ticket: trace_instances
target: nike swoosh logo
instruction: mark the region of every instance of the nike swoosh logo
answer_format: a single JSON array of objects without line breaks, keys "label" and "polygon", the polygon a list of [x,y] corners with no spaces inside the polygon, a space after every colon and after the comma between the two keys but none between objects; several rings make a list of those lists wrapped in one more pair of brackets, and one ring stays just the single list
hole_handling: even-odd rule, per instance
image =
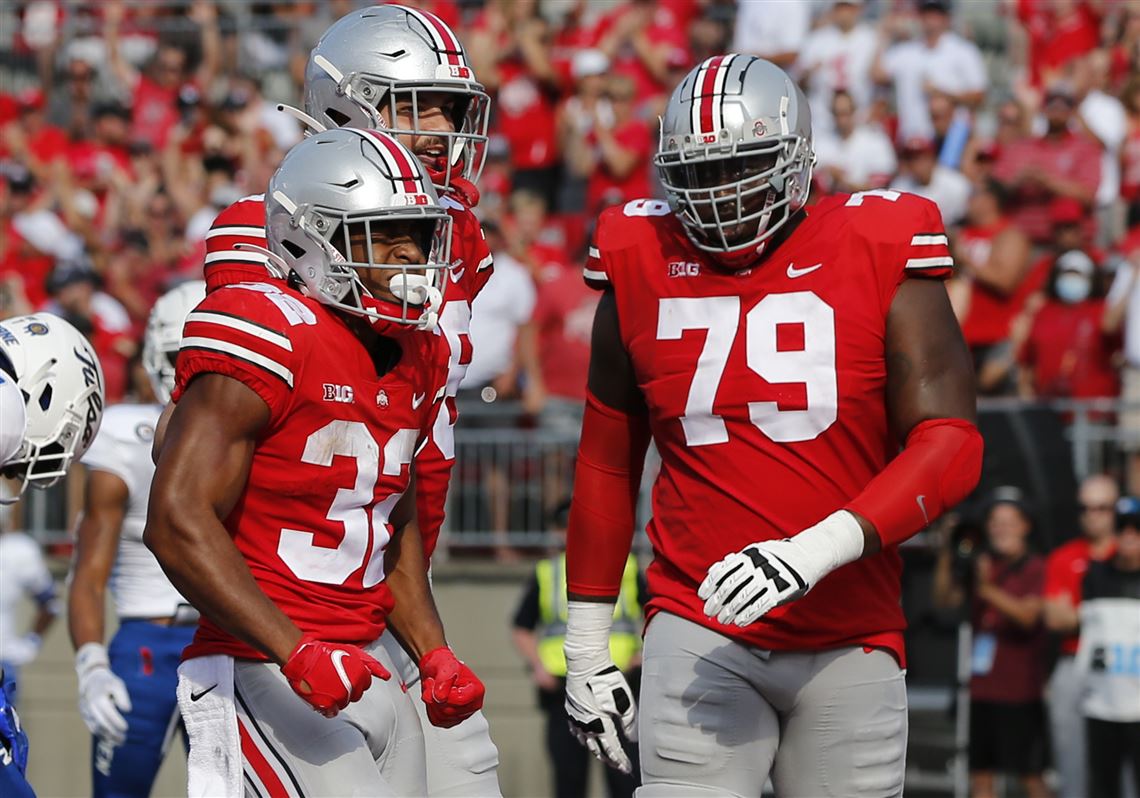
[{"label": "nike swoosh logo", "polygon": [[343,667],[342,660],[348,656],[348,652],[339,649],[332,651],[330,657],[333,667],[347,692],[351,693],[352,689],[352,685]]},{"label": "nike swoosh logo", "polygon": [[453,270],[451,273],[451,279],[453,283],[457,284],[463,276],[465,272],[465,267],[458,270]]},{"label": "nike swoosh logo", "polygon": [[423,402],[426,397],[426,394],[420,394],[418,395],[413,395],[412,400],[412,409],[414,410],[418,409]]},{"label": "nike swoosh logo", "polygon": [[794,263],[790,263],[787,268],[787,276],[794,279],[810,273],[822,267],[823,263],[818,263],[812,266],[800,269],[795,268]]},{"label": "nike swoosh logo", "polygon": [[928,525],[930,521],[924,501],[925,499],[925,494],[921,494],[916,497],[916,501],[921,511],[925,521]]},{"label": "nike swoosh logo", "polygon": [[218,687],[218,683],[208,688],[199,692],[191,692],[190,697],[191,702],[196,702],[212,691]]}]

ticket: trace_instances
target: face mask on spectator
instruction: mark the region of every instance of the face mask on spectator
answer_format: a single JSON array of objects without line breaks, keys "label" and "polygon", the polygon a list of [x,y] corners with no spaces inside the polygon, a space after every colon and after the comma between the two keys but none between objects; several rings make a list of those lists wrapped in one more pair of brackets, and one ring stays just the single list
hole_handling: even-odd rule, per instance
[{"label": "face mask on spectator", "polygon": [[1087,276],[1077,273],[1067,272],[1058,276],[1055,283],[1055,290],[1058,297],[1061,301],[1070,304],[1078,303],[1088,298],[1091,292],[1091,280]]}]

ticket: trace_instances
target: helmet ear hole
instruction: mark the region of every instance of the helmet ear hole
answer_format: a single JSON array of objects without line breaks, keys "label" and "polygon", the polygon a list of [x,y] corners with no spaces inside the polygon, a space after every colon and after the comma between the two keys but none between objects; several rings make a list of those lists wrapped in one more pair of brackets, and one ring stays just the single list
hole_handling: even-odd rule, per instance
[{"label": "helmet ear hole", "polygon": [[325,108],[325,115],[338,127],[345,127],[350,120],[350,117],[342,112],[334,108]]},{"label": "helmet ear hole", "polygon": [[306,254],[306,250],[301,247],[301,246],[290,240],[283,240],[281,244],[290,254],[294,258],[300,259]]},{"label": "helmet ear hole", "polygon": [[50,383],[45,386],[38,399],[38,403],[42,411],[47,412],[48,408],[50,407],[53,394],[53,389]]}]

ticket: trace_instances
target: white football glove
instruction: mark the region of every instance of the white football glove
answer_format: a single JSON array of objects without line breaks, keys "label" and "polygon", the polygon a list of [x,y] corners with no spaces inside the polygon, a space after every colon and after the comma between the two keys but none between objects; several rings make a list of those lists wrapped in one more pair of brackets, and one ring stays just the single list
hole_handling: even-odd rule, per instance
[{"label": "white football glove", "polygon": [[749,625],[773,609],[803,596],[831,571],[862,556],[864,545],[863,531],[858,521],[849,511],[840,510],[791,538],[752,544],[712,565],[698,591],[698,596],[705,600],[704,613],[722,624]]},{"label": "white football glove", "polygon": [[29,633],[21,637],[9,641],[3,651],[3,660],[15,666],[23,666],[33,661],[39,653],[42,643],[40,636],[33,633]]},{"label": "white football glove", "polygon": [[81,715],[91,734],[116,746],[125,742],[128,725],[121,713],[130,711],[132,707],[128,691],[124,682],[110,671],[106,648],[101,644],[92,642],[82,645],[76,654],[76,668],[79,685],[79,707]]},{"label": "white football glove", "polygon": [[630,760],[622,747],[618,723],[628,740],[636,741],[636,707],[632,691],[624,676],[612,661],[609,650],[609,636],[614,608],[612,603],[569,601],[564,648],[567,662],[566,707],[572,733],[592,754],[606,764],[628,774],[632,768]]}]

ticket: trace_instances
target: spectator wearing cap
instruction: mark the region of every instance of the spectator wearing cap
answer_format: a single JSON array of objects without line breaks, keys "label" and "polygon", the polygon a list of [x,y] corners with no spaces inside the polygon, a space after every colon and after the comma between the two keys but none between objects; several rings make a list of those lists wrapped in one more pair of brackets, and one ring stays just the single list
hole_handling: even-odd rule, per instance
[{"label": "spectator wearing cap", "polygon": [[1114,360],[1119,349],[1119,336],[1105,332],[1103,322],[1105,308],[1106,278],[1085,251],[1072,249],[1056,257],[1045,291],[1045,299],[1036,313],[1020,355],[1019,393],[1026,398],[1081,398],[1116,397],[1119,393],[1119,379]]},{"label": "spectator wearing cap", "polygon": [[124,57],[120,43],[120,27],[127,11],[122,0],[111,0],[103,6],[105,39],[109,64],[115,77],[131,97],[132,117],[131,139],[147,141],[155,150],[162,150],[170,130],[179,120],[175,101],[183,83],[194,82],[202,91],[211,85],[220,65],[221,45],[216,6],[212,0],[192,0],[188,16],[198,27],[202,57],[197,69],[192,75],[187,68],[187,54],[182,48],[161,41],[149,66],[145,71],[139,71]]},{"label": "spectator wearing cap", "polygon": [[649,124],[635,114],[636,88],[633,80],[623,75],[614,75],[607,80],[605,97],[608,101],[609,119],[602,115],[603,108],[598,108],[588,132],[579,139],[571,139],[574,145],[569,154],[570,172],[587,179],[586,194],[586,210],[588,217],[596,216],[607,207],[650,195],[649,169],[654,143]]},{"label": "spectator wearing cap", "polygon": [[817,28],[808,35],[796,63],[796,70],[806,84],[812,113],[813,132],[816,140],[833,130],[833,98],[837,91],[845,91],[854,104],[856,112],[864,114],[870,103],[874,86],[871,74],[879,37],[871,26],[861,21],[864,4],[863,0],[838,0],[831,5],[827,24]]},{"label": "spectator wearing cap", "polygon": [[796,62],[808,36],[812,20],[812,3],[806,3],[799,0],[767,0],[763,2],[742,2],[738,4],[732,48],[732,52],[756,55],[789,70]]},{"label": "spectator wearing cap", "polygon": [[1090,798],[1116,798],[1122,795],[1122,770],[1129,768],[1134,783],[1140,784],[1140,499],[1125,496],[1116,505],[1115,555],[1108,560],[1091,562],[1084,578],[1079,612],[1081,633],[1076,668],[1083,679],[1084,693],[1082,708],[1087,724],[1088,775],[1087,794]]},{"label": "spectator wearing cap", "polygon": [[956,313],[961,323],[964,338],[972,353],[976,369],[980,374],[986,361],[1008,342],[1012,323],[1024,304],[1027,293],[1021,289],[1030,268],[1030,244],[1024,233],[1014,225],[1004,208],[1004,192],[999,184],[991,180],[978,183],[972,188],[965,221],[955,240],[958,270],[950,289]]},{"label": "spectator wearing cap", "polygon": [[934,140],[927,138],[915,138],[906,141],[900,149],[900,170],[890,187],[895,190],[910,192],[929,199],[937,205],[941,213],[944,225],[949,228],[958,224],[965,218],[970,192],[970,182],[959,172],[938,163]]},{"label": "spectator wearing cap", "polygon": [[1085,214],[1086,232],[1091,238],[1095,225],[1091,212],[1101,177],[1101,149],[1098,142],[1081,132],[1072,129],[1077,101],[1076,90],[1070,82],[1056,82],[1046,92],[1044,101],[1045,131],[1040,137],[1026,136],[1003,147],[992,172],[1010,194],[1013,218],[1035,244],[1044,244],[1051,238],[1049,206],[1056,199],[1069,199],[1077,202]]},{"label": "spectator wearing cap", "polygon": [[1047,557],[1044,590],[1044,621],[1048,630],[1060,636],[1059,655],[1048,685],[1048,703],[1054,764],[1059,777],[1059,795],[1082,795],[1086,787],[1086,765],[1085,724],[1081,707],[1084,680],[1076,668],[1080,623],[1079,609],[1082,598],[1082,584],[1090,563],[1110,558],[1114,549],[1114,510],[1120,494],[1116,482],[1106,474],[1095,474],[1084,479],[1079,487],[1078,498],[1080,535],[1056,548]]},{"label": "spectator wearing cap", "polygon": [[951,546],[944,547],[939,556],[934,579],[934,604],[944,608],[958,608],[968,602],[972,632],[972,675],[970,685],[970,747],[971,795],[975,798],[995,797],[995,775],[1002,773],[1018,777],[1030,798],[1045,798],[1050,794],[1042,778],[1046,756],[1045,713],[1042,700],[1045,678],[1045,634],[1041,619],[1044,559],[1031,551],[1028,541],[1033,529],[1032,516],[1021,490],[1008,486],[995,489],[984,516],[985,550],[975,555],[968,568],[955,570]]},{"label": "spectator wearing cap", "polygon": [[895,91],[895,104],[899,117],[898,138],[903,141],[915,138],[932,138],[935,132],[929,115],[927,96],[931,90],[940,91],[952,99],[955,104],[972,110],[983,101],[988,79],[982,56],[976,45],[951,30],[950,6],[946,0],[923,0],[919,4],[920,37],[886,47],[886,41],[882,39],[872,74],[879,83],[893,84]]},{"label": "spectator wearing cap", "polygon": [[835,122],[832,131],[816,136],[814,149],[817,157],[816,175],[827,192],[855,192],[886,187],[898,167],[894,148],[888,136],[877,126],[859,122],[856,102],[844,88],[833,92],[829,117]]},{"label": "spectator wearing cap", "polygon": [[41,309],[64,318],[90,339],[103,367],[107,402],[111,403],[123,400],[128,382],[128,362],[137,349],[127,311],[118,301],[100,289],[101,281],[86,256],[71,259],[59,260],[49,277],[47,287],[51,300]]},{"label": "spectator wearing cap", "polygon": [[609,58],[598,49],[587,48],[576,51],[570,66],[575,91],[559,105],[557,121],[559,146],[569,167],[564,178],[558,206],[563,212],[582,213],[586,205],[585,197],[590,165],[592,159],[587,142],[597,124],[613,126],[613,109],[607,94],[607,76],[610,66]]}]

